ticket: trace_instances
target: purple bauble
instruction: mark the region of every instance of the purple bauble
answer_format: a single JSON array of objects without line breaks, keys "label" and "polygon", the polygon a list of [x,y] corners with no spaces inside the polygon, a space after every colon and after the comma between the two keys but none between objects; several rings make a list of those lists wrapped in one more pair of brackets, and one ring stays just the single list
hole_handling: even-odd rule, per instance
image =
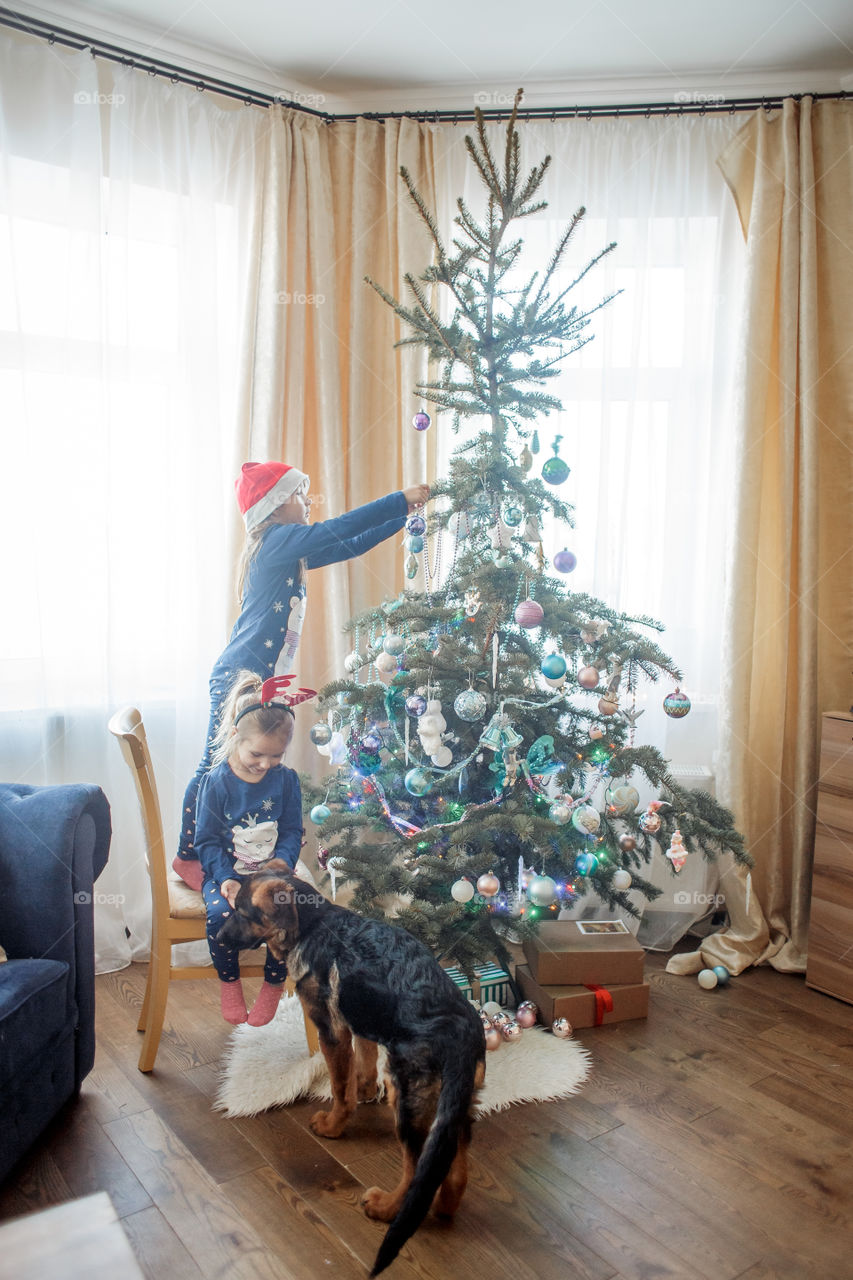
[{"label": "purple bauble", "polygon": [[515,610],[514,617],[517,624],[521,627],[527,629],[538,626],[542,623],[544,616],[543,608],[535,601],[527,599],[520,603]]},{"label": "purple bauble", "polygon": [[427,700],[421,694],[413,694],[408,697],[405,702],[405,708],[407,715],[413,718],[417,718],[421,716],[425,713],[427,706]]},{"label": "purple bauble", "polygon": [[553,567],[562,573],[569,573],[574,570],[577,564],[577,556],[566,548],[556,554],[553,559]]},{"label": "purple bauble", "polygon": [[407,519],[405,527],[408,533],[415,536],[421,536],[425,533],[426,527],[426,521],[422,515],[415,513]]},{"label": "purple bauble", "polygon": [[428,429],[431,424],[430,416],[425,411],[420,411],[414,415],[412,422],[413,427],[418,431],[424,431]]},{"label": "purple bauble", "polygon": [[538,1012],[537,1006],[532,1001],[524,1001],[518,1007],[516,1011],[515,1019],[519,1026],[525,1029],[529,1028],[535,1025]]}]

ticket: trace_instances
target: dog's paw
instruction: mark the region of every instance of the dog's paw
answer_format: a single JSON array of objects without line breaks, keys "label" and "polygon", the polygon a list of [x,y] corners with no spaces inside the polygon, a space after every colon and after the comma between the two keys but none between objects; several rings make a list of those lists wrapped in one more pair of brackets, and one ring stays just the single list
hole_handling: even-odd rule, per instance
[{"label": "dog's paw", "polygon": [[376,1077],[359,1080],[357,1096],[360,1103],[369,1103],[378,1101],[378,1081]]},{"label": "dog's paw", "polygon": [[362,1207],[369,1218],[384,1222],[390,1222],[396,1215],[399,1206],[396,1197],[391,1193],[386,1192],[377,1187],[372,1187],[366,1191],[361,1200]]},{"label": "dog's paw", "polygon": [[313,1132],[320,1136],[330,1139],[334,1139],[340,1137],[344,1130],[346,1119],[342,1120],[334,1116],[334,1111],[321,1111],[314,1113],[309,1122],[309,1126]]}]

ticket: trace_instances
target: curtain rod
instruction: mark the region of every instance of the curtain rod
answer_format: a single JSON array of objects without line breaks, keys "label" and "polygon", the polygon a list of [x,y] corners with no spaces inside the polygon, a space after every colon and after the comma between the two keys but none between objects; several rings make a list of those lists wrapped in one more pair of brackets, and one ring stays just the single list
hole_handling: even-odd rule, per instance
[{"label": "curtain rod", "polygon": [[[356,121],[360,119],[375,121],[410,119],[426,123],[462,123],[475,121],[474,109],[393,111],[350,113],[329,113],[292,100],[284,94],[267,94],[206,74],[200,75],[178,65],[132,52],[115,45],[0,7],[0,24],[55,44],[80,50],[90,49],[92,55],[140,71],[194,87],[200,92],[207,90],[252,106],[266,108],[279,105],[322,119],[328,123]],[[549,120],[624,117],[680,116],[694,114],[747,112],[757,109],[781,109],[785,96],[799,100],[806,96],[816,100],[843,100],[850,96],[846,91],[825,93],[800,93],[727,99],[708,94],[704,101],[699,94],[691,101],[519,108],[519,120],[545,119]],[[483,118],[490,123],[509,119],[511,108],[482,109]]]}]

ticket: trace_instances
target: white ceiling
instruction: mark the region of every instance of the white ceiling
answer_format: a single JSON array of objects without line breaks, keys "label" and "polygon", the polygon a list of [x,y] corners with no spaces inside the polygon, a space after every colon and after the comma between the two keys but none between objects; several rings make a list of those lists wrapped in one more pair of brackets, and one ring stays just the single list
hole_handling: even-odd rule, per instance
[{"label": "white ceiling", "polygon": [[853,88],[853,6],[849,0],[597,0],[491,0],[486,5],[467,0],[314,0],[89,0],[46,0],[38,4],[18,4],[16,10],[158,57],[298,99],[303,94],[328,111],[472,107],[475,98],[486,106],[502,106],[517,85],[524,85],[528,105],[672,99],[677,94],[720,93],[728,97]]}]

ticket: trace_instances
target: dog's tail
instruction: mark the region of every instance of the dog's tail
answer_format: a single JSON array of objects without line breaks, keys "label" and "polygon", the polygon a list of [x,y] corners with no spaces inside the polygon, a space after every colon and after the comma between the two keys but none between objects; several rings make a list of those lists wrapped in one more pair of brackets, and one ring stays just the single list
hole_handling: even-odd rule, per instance
[{"label": "dog's tail", "polygon": [[445,1067],[435,1116],[425,1141],[410,1184],[398,1214],[392,1221],[377,1254],[370,1276],[375,1278],[394,1260],[405,1243],[412,1236],[426,1216],[437,1192],[449,1172],[458,1151],[460,1138],[467,1139],[470,1126],[469,1114],[477,1081],[478,1060],[474,1052],[462,1055]]}]

